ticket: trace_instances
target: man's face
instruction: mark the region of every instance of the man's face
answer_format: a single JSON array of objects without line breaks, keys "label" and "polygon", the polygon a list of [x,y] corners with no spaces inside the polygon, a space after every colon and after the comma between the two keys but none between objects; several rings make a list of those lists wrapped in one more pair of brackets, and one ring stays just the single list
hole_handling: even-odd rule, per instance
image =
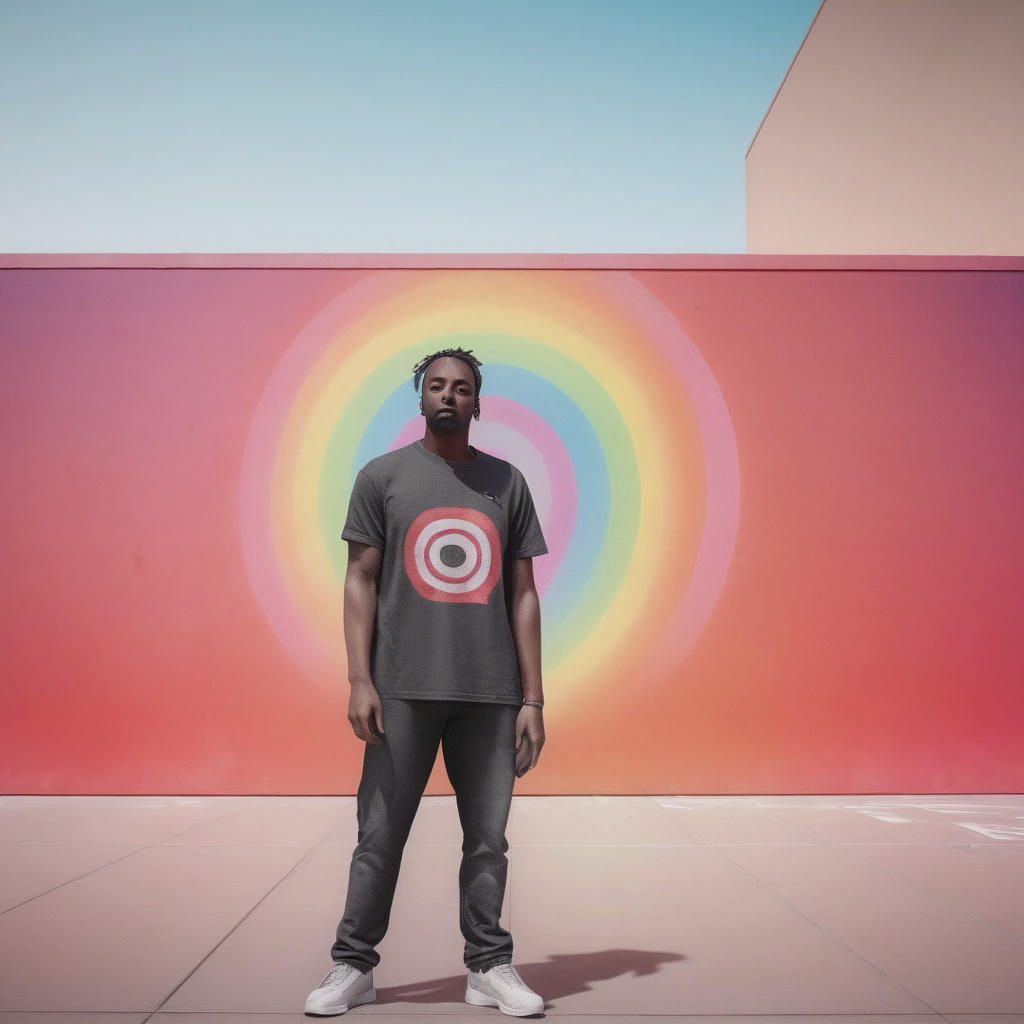
[{"label": "man's face", "polygon": [[434,360],[428,367],[422,381],[422,408],[429,428],[436,433],[454,434],[468,428],[475,406],[475,385],[470,367],[461,360],[451,357],[442,357]]}]

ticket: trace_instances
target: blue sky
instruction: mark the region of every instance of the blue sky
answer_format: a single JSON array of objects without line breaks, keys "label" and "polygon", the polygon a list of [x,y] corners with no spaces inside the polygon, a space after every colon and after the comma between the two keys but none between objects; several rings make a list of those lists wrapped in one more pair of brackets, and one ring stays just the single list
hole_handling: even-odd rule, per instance
[{"label": "blue sky", "polygon": [[818,7],[818,0],[375,0],[279,0],[0,0],[0,251],[17,252],[738,252],[744,251],[744,154]]}]

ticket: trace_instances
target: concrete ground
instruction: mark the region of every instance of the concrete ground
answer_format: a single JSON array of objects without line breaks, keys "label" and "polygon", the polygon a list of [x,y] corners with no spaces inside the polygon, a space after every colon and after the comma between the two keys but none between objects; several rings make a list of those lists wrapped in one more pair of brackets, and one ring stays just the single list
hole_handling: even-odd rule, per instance
[{"label": "concrete ground", "polygon": [[[1024,1024],[1024,797],[1017,795],[675,797],[515,797],[509,828],[510,866],[504,921],[516,940],[515,963],[528,983],[546,998],[546,1015],[585,1022],[677,1020],[705,1024],[883,1024]],[[235,1024],[242,1021],[278,1024],[303,1020],[304,1000],[331,966],[329,951],[342,908],[356,826],[352,797],[72,797],[2,796],[0,800],[0,1024]],[[375,975],[377,1002],[351,1011],[350,1017],[436,1023],[442,1016],[492,1023],[503,1015],[466,1005],[456,894],[461,837],[453,797],[426,797],[422,803],[405,856],[390,927]]]}]

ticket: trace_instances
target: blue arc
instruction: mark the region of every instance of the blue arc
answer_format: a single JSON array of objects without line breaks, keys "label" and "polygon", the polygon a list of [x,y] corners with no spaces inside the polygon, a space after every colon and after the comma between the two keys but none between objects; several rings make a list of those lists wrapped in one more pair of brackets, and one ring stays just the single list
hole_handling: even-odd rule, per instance
[{"label": "blue arc", "polygon": [[[530,371],[510,365],[488,363],[484,393],[500,395],[527,405],[550,425],[565,445],[571,459],[576,477],[578,506],[576,522],[562,563],[544,596],[544,617],[556,629],[584,591],[607,534],[611,496],[609,475],[604,452],[588,419],[566,393],[546,379]],[[350,474],[350,485],[361,467],[372,458],[385,452],[416,408],[416,398],[407,380],[391,392],[371,419],[357,447]]]}]

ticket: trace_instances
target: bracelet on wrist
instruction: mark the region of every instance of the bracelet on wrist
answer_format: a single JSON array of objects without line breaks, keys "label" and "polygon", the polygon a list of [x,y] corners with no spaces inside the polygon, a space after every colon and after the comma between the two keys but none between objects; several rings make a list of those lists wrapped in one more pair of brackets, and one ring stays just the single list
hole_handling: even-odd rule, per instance
[{"label": "bracelet on wrist", "polygon": [[523,705],[528,706],[537,707],[543,709],[544,705],[543,699],[542,701],[523,700]]}]

